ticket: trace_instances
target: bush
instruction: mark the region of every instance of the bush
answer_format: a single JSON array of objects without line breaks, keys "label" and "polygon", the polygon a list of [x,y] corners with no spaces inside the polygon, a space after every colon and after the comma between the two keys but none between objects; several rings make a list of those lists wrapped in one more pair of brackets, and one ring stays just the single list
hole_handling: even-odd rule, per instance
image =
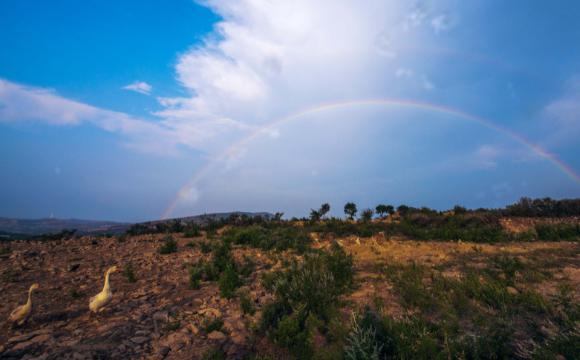
[{"label": "bush", "polygon": [[204,352],[201,358],[203,360],[224,360],[226,359],[226,355],[223,350],[219,347],[215,346],[210,348]]},{"label": "bush", "polygon": [[200,282],[203,276],[203,262],[200,261],[199,263],[189,268],[189,288],[194,290],[200,288]]},{"label": "bush", "polygon": [[127,279],[128,282],[132,283],[136,282],[136,278],[133,267],[132,263],[129,263],[125,265],[123,273]]},{"label": "bush", "polygon": [[211,252],[211,247],[209,243],[204,241],[205,242],[201,242],[200,248],[202,252],[202,253],[207,254]]},{"label": "bush", "polygon": [[168,236],[166,237],[165,237],[163,245],[159,248],[159,253],[162,254],[168,254],[177,252],[177,243],[173,238],[172,236]]},{"label": "bush", "polygon": [[189,238],[198,237],[202,235],[200,230],[199,227],[194,225],[187,228],[185,230],[183,234],[184,237]]},{"label": "bush", "polygon": [[353,270],[351,257],[345,253],[338,244],[333,244],[330,250],[307,254],[302,262],[295,261],[291,263],[288,269],[264,275],[262,280],[266,288],[274,293],[275,300],[264,306],[259,331],[264,332],[276,343],[286,348],[299,358],[309,358],[312,354],[311,335],[315,328],[327,327],[336,312],[339,296],[345,293],[352,285]]},{"label": "bush", "polygon": [[555,225],[541,224],[537,224],[535,228],[539,240],[546,241],[556,241],[567,240],[580,239],[580,224],[561,224]]},{"label": "bush", "polygon": [[245,228],[238,227],[229,229],[224,235],[224,241],[235,244],[242,245],[247,245],[252,247],[261,249],[266,251],[271,250],[283,251],[289,249],[294,249],[301,254],[306,251],[311,240],[307,232],[303,229],[292,227],[281,227],[269,228],[259,225],[253,225]]},{"label": "bush", "polygon": [[244,291],[240,293],[239,297],[241,310],[242,310],[243,314],[247,314],[252,315],[255,313],[255,308],[254,303],[251,298],[249,293],[246,291]]},{"label": "bush", "polygon": [[277,328],[273,335],[273,340],[281,346],[286,348],[300,359],[310,358],[312,351],[310,336],[306,328],[302,324],[303,322],[300,318],[300,314],[296,313],[294,314],[285,316],[280,320]]},{"label": "bush", "polygon": [[255,263],[250,257],[246,256],[244,256],[244,262],[240,269],[240,274],[245,277],[249,276],[254,272],[256,264]]},{"label": "bush", "polygon": [[383,345],[378,342],[376,338],[376,330],[372,327],[366,328],[358,324],[357,318],[353,316],[353,320],[352,329],[347,339],[348,344],[345,349],[345,353],[344,358],[348,360],[378,360],[382,358],[381,355]]},{"label": "bush", "polygon": [[361,219],[363,222],[367,222],[371,221],[374,213],[372,209],[368,208],[370,209],[364,209],[361,213]]},{"label": "bush", "polygon": [[203,324],[203,328],[204,332],[208,334],[214,331],[220,331],[222,328],[224,323],[222,317],[217,317],[219,318],[207,319],[205,320]]},{"label": "bush", "polygon": [[0,247],[0,255],[7,255],[11,253],[12,251],[12,249],[8,246],[4,246]]},{"label": "bush", "polygon": [[221,274],[218,282],[219,284],[220,294],[222,297],[230,299],[235,295],[235,291],[240,284],[239,276],[234,265],[230,263],[226,268]]}]

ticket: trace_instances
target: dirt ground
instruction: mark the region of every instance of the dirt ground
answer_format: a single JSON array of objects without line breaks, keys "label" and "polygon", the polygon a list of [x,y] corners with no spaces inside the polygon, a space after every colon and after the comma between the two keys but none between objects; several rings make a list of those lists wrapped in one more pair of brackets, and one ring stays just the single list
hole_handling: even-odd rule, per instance
[{"label": "dirt ground", "polygon": [[[174,234],[178,242],[178,252],[161,256],[158,251],[163,235],[146,235],[126,238],[123,242],[116,238],[84,238],[46,242],[15,241],[10,246],[11,252],[0,257],[0,290],[2,297],[0,304],[0,319],[7,319],[12,309],[26,301],[28,287],[35,282],[41,286],[33,295],[34,311],[28,322],[21,327],[12,328],[5,322],[0,329],[0,358],[45,359],[141,358],[160,359],[198,358],[209,347],[220,344],[230,358],[239,358],[244,355],[252,335],[251,326],[259,320],[261,306],[271,299],[260,283],[261,274],[279,267],[288,254],[264,253],[256,249],[234,248],[234,255],[238,260],[245,256],[255,261],[255,268],[246,285],[251,298],[258,310],[254,316],[242,314],[238,300],[227,300],[220,297],[217,282],[203,282],[198,290],[190,290],[187,265],[207,256],[198,245],[188,246],[190,242],[197,244],[205,239],[186,239]],[[444,271],[451,276],[459,273],[466,262],[473,266],[496,254],[507,254],[518,257],[545,261],[547,270],[554,274],[550,284],[540,283],[536,285],[544,294],[552,291],[554,282],[568,282],[574,289],[577,298],[580,286],[580,245],[575,242],[487,244],[413,241],[395,237],[388,239],[380,235],[370,238],[347,237],[338,240],[345,250],[353,255],[357,282],[357,288],[346,300],[360,305],[381,299],[395,316],[403,311],[392,292],[392,285],[381,276],[381,265],[413,262]],[[102,290],[104,273],[110,265],[117,265],[120,269],[110,277],[114,298],[102,313],[91,315],[88,309],[89,298]],[[223,329],[207,333],[201,329],[214,318],[223,318]],[[129,262],[134,270],[136,282],[130,282],[122,272]],[[313,233],[314,247],[328,247],[331,239],[320,239]]]}]

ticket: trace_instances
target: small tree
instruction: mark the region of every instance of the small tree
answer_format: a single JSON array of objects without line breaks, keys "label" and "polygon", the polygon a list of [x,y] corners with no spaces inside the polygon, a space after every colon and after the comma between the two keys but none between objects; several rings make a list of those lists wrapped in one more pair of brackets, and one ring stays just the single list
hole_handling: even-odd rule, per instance
[{"label": "small tree", "polygon": [[406,205],[400,205],[399,207],[398,205],[397,212],[402,216],[404,216],[409,212],[410,208]]},{"label": "small tree", "polygon": [[321,218],[325,216],[330,210],[330,205],[327,203],[323,203],[318,211],[318,212]]},{"label": "small tree", "polygon": [[345,204],[344,209],[345,214],[347,215],[350,220],[353,220],[358,210],[356,204],[352,202],[349,202]]},{"label": "small tree", "polygon": [[377,214],[382,218],[388,213],[388,209],[387,205],[381,204],[380,204],[376,206],[375,210],[376,214]]},{"label": "small tree", "polygon": [[361,212],[361,218],[363,222],[368,222],[372,220],[373,214],[374,214],[372,209],[368,208]]},{"label": "small tree", "polygon": [[464,207],[459,205],[455,205],[453,209],[454,213],[457,215],[463,214],[467,213],[467,209]]},{"label": "small tree", "polygon": [[310,215],[310,220],[313,221],[319,221],[321,217],[321,215],[319,211],[312,209],[311,208]]},{"label": "small tree", "polygon": [[395,211],[393,206],[391,205],[387,205],[386,207],[386,211],[389,215],[393,215]]}]

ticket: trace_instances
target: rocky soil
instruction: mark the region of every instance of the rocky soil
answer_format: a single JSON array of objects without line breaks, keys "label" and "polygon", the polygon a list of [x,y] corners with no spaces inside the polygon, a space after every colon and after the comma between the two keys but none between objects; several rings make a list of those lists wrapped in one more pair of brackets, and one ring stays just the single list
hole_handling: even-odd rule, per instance
[{"label": "rocky soil", "polygon": [[[200,290],[189,290],[187,265],[205,256],[199,249],[185,246],[191,239],[178,239],[180,252],[164,255],[157,253],[161,236],[145,235],[120,241],[116,238],[81,238],[48,243],[30,242],[13,242],[11,254],[0,259],[2,301],[0,305],[0,318],[6,319],[13,308],[25,302],[29,285],[37,281],[41,287],[33,296],[34,311],[28,322],[20,328],[11,328],[4,323],[0,332],[0,358],[45,359],[142,358],[163,359],[194,358],[213,345],[220,344],[232,358],[243,356],[245,343],[249,335],[248,325],[256,320],[251,316],[243,315],[236,301],[220,298],[217,284],[213,282],[202,283]],[[91,315],[88,309],[89,298],[102,290],[104,271],[115,263],[120,270],[110,276],[114,298],[101,314]],[[259,262],[250,280],[249,291],[257,306],[268,299],[257,280],[267,260]],[[216,318],[223,319],[222,331],[202,332],[204,325]],[[261,255],[252,249],[239,249],[234,251],[235,256],[247,255],[259,261]],[[137,281],[131,284],[123,273],[124,266],[130,262]]]},{"label": "rocky soil", "polygon": [[[199,290],[190,289],[187,265],[211,255],[203,253],[198,245],[202,238],[186,239],[174,234],[178,242],[178,252],[161,256],[158,251],[163,235],[144,235],[124,239],[87,237],[51,242],[14,242],[10,244],[11,251],[0,257],[0,319],[7,319],[12,309],[26,301],[28,287],[36,281],[41,286],[33,296],[34,311],[27,323],[20,327],[12,327],[5,322],[0,329],[0,359],[172,359],[199,358],[210,347],[220,346],[230,358],[242,358],[256,342],[251,332],[260,316],[260,307],[271,299],[260,283],[262,273],[277,268],[288,254],[264,253],[256,249],[235,247],[233,252],[236,259],[251,258],[256,266],[246,282],[247,290],[258,311],[253,315],[244,315],[236,298],[229,300],[220,297],[217,282],[202,282]],[[367,303],[380,296],[395,314],[401,310],[390,292],[390,285],[376,275],[376,265],[387,262],[403,262],[416,261],[429,266],[446,266],[452,275],[455,263],[467,258],[475,262],[491,254],[506,253],[522,256],[544,252],[558,262],[561,256],[562,266],[555,270],[555,279],[564,278],[580,289],[580,273],[578,265],[579,243],[546,243],[483,245],[443,242],[420,242],[394,238],[388,239],[380,235],[365,239],[354,237],[339,239],[339,243],[354,256],[358,287],[347,299],[354,304]],[[120,269],[110,277],[114,298],[103,312],[91,316],[88,309],[89,298],[102,290],[104,273],[110,265],[117,265]],[[215,318],[224,320],[220,330],[206,331],[207,325]],[[122,270],[131,263],[137,281],[131,283]],[[314,246],[323,247],[328,245],[330,239],[321,239],[313,233]]]}]

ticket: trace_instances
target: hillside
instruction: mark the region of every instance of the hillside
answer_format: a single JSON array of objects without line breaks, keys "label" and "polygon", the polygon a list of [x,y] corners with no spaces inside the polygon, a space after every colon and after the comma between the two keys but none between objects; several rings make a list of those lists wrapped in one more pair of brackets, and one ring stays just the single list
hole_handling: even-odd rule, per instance
[{"label": "hillside", "polygon": [[[29,285],[37,281],[41,287],[34,295],[34,313],[26,325],[10,328],[6,323],[0,332],[0,357],[8,359],[29,358],[43,355],[45,359],[182,359],[186,358],[223,359],[361,358],[376,351],[382,358],[492,358],[568,358],[577,351],[580,292],[580,223],[574,218],[500,218],[501,233],[476,231],[469,215],[440,215],[459,225],[459,217],[472,224],[460,231],[466,239],[475,230],[482,241],[416,240],[403,233],[408,216],[386,221],[379,219],[368,222],[321,220],[317,222],[256,220],[245,224],[221,223],[182,232],[101,237],[89,236],[51,241],[13,241],[0,258],[1,290],[0,317],[5,318],[16,305],[24,302]],[[88,299],[101,290],[104,271],[113,264],[120,268],[111,277],[114,299],[100,314],[89,314]],[[499,235],[510,241],[494,241]]]},{"label": "hillside", "polygon": [[130,224],[110,221],[85,220],[79,219],[59,219],[53,218],[31,219],[0,218],[0,231],[9,234],[34,235],[51,234],[60,232],[64,230],[71,230],[76,229],[78,233],[82,234],[93,233],[110,233],[117,234],[122,233],[127,229]]}]

